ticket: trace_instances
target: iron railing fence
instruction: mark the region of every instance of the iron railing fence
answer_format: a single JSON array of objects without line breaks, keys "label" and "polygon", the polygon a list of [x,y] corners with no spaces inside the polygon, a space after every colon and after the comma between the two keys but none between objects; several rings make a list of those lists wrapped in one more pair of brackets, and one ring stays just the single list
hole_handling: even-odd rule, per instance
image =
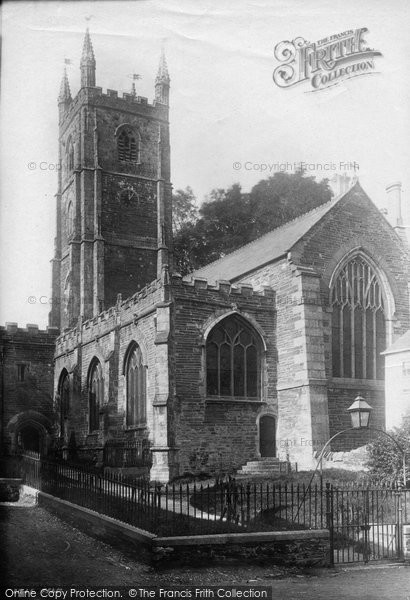
[{"label": "iron railing fence", "polygon": [[[341,562],[394,556],[399,550],[396,542],[391,541],[399,523],[406,523],[410,517],[410,491],[384,488],[347,487],[342,489],[329,484],[308,486],[303,484],[246,483],[227,477],[205,485],[196,483],[159,485],[142,478],[131,481],[120,474],[100,474],[91,469],[81,468],[30,456],[22,456],[21,463],[25,483],[37,489],[159,535],[185,535],[256,531],[310,530],[328,528],[331,532],[335,560]],[[367,538],[364,532],[371,529]]]},{"label": "iron railing fence", "polygon": [[152,463],[152,457],[149,439],[143,439],[145,440],[140,440],[125,442],[119,442],[112,440],[107,441],[104,446],[103,453],[103,462],[104,466],[116,468],[130,468],[134,467],[151,469]]}]

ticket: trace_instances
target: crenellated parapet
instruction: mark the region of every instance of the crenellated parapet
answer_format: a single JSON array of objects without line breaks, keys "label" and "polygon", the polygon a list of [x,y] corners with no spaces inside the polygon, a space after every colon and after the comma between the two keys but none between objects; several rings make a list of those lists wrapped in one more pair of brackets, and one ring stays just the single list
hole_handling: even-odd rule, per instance
[{"label": "crenellated parapet", "polygon": [[56,356],[72,351],[77,345],[87,343],[108,334],[116,328],[132,323],[141,315],[161,301],[163,291],[160,280],[155,280],[134,294],[123,301],[119,293],[116,305],[100,313],[96,316],[87,320],[83,320],[79,319],[77,326],[66,331],[59,336],[56,341]]},{"label": "crenellated parapet", "polygon": [[173,288],[177,293],[185,295],[186,297],[204,294],[213,295],[229,299],[236,299],[240,298],[247,299],[251,298],[256,299],[268,298],[270,306],[274,307],[275,299],[275,291],[269,286],[265,286],[257,289],[250,284],[245,283],[241,284],[233,284],[229,281],[225,280],[218,280],[214,283],[209,283],[207,279],[195,277],[190,279],[184,278],[178,274],[173,274],[171,278]]},{"label": "crenellated parapet", "polygon": [[[65,104],[62,114],[62,119],[68,126],[76,112],[84,105],[92,105],[97,108],[102,108],[130,112],[138,116],[149,118],[156,118],[165,122],[168,120],[168,106],[156,100],[151,103],[146,97],[131,94],[124,92],[121,96],[116,90],[108,89],[104,93],[102,87],[93,87],[91,88],[82,88],[73,99]],[[64,133],[64,124],[60,132]]]},{"label": "crenellated parapet", "polygon": [[6,322],[4,326],[0,326],[0,332],[3,334],[7,334],[12,336],[19,335],[28,337],[29,336],[49,336],[52,341],[57,337],[59,332],[58,328],[52,327],[48,327],[44,329],[40,329],[37,324],[28,324],[24,327],[19,327],[18,323],[14,322]]}]

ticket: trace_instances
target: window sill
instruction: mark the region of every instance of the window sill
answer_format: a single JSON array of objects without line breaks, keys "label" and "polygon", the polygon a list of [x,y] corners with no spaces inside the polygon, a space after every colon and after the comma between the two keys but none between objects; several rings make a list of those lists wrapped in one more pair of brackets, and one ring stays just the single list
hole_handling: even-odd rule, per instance
[{"label": "window sill", "polygon": [[361,388],[368,388],[370,387],[374,389],[384,389],[385,384],[385,380],[375,379],[364,379],[342,378],[338,378],[334,377],[329,380],[330,385],[334,385],[336,387]]},{"label": "window sill", "polygon": [[132,425],[126,425],[124,428],[125,431],[130,431],[143,430],[147,429],[147,424],[145,423],[146,424]]},{"label": "window sill", "polygon": [[206,403],[225,403],[236,404],[240,403],[255,404],[266,404],[265,400],[261,400],[260,398],[233,397],[229,396],[205,396]]}]

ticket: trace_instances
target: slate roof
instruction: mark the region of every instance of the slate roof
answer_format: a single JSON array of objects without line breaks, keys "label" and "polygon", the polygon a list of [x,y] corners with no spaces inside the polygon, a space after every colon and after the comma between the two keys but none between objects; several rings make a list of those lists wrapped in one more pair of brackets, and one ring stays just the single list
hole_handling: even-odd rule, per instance
[{"label": "slate roof", "polygon": [[232,281],[267,264],[272,262],[284,255],[326,214],[343,198],[347,197],[353,190],[362,191],[361,186],[357,183],[342,195],[290,221],[223,257],[195,271],[186,277],[187,280],[192,277],[205,278],[211,283],[219,280],[227,280]]},{"label": "slate roof", "polygon": [[389,354],[396,353],[401,351],[410,350],[410,330],[409,330],[391,345],[387,350],[382,353],[383,355]]}]

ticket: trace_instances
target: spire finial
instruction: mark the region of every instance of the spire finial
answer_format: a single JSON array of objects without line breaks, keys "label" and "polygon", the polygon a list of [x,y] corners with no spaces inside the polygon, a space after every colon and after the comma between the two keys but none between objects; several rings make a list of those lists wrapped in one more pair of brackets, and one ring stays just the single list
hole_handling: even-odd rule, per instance
[{"label": "spire finial", "polygon": [[81,87],[95,87],[95,73],[96,63],[92,44],[88,24],[87,26],[83,44],[83,48],[81,61],[80,65],[81,73]]},{"label": "spire finial", "polygon": [[156,101],[165,105],[169,105],[169,95],[170,79],[164,50],[162,47],[161,52],[158,72],[155,81],[155,97]]},{"label": "spire finial", "polygon": [[165,52],[163,47],[162,46],[161,51],[159,66],[158,71],[156,79],[156,84],[159,83],[164,83],[168,85],[169,85],[170,81],[167,64],[165,56]]},{"label": "spire finial", "polygon": [[58,98],[58,102],[60,103],[64,103],[69,102],[72,100],[70,88],[67,73],[66,67],[64,67],[63,75],[60,87],[60,90]]}]

